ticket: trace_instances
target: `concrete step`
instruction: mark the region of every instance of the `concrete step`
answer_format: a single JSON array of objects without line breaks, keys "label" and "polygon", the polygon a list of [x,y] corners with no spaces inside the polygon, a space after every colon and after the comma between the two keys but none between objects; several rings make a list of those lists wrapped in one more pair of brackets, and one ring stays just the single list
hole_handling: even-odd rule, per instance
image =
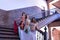
[{"label": "concrete step", "polygon": [[5,27],[0,26],[0,29],[3,29],[14,30],[13,28]]},{"label": "concrete step", "polygon": [[0,37],[0,39],[19,39],[19,37]]},{"label": "concrete step", "polygon": [[0,33],[11,34],[16,34],[14,32],[10,32],[0,31]]},{"label": "concrete step", "polygon": [[0,27],[9,28],[13,28],[13,25],[0,25]]},{"label": "concrete step", "polygon": [[0,40],[20,40],[18,39],[12,39],[0,38]]},{"label": "concrete step", "polygon": [[14,29],[9,27],[4,26],[0,26],[0,40],[19,40],[19,38],[18,34],[14,33]]},{"label": "concrete step", "polygon": [[0,31],[10,32],[14,32],[14,30],[8,29],[6,29],[0,28]]},{"label": "concrete step", "polygon": [[20,38],[16,35],[1,35],[0,33],[0,37],[4,37],[11,38]]}]

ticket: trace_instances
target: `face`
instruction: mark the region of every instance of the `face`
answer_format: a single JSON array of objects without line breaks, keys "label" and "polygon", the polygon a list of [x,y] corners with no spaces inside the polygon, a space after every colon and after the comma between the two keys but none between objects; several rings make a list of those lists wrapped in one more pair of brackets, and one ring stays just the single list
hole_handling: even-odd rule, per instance
[{"label": "face", "polygon": [[55,36],[56,34],[57,32],[58,34],[58,30],[57,29],[53,29],[52,32]]},{"label": "face", "polygon": [[27,18],[29,18],[29,15],[27,15]]},{"label": "face", "polygon": [[22,15],[25,16],[25,14]]},{"label": "face", "polygon": [[35,21],[35,19],[32,20]]},{"label": "face", "polygon": [[25,16],[26,15],[24,11],[22,14],[22,16]]},{"label": "face", "polygon": [[36,21],[37,20],[33,19],[33,22],[36,23]]}]

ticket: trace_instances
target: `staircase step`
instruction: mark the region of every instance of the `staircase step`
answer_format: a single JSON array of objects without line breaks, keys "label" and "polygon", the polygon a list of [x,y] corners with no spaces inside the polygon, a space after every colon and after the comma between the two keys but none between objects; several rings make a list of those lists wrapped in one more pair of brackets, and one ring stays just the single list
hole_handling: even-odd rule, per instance
[{"label": "staircase step", "polygon": [[14,33],[14,31],[13,27],[11,28],[12,27],[0,26],[0,40],[19,40],[19,38],[18,34]]},{"label": "staircase step", "polygon": [[13,28],[13,25],[0,25],[0,27],[9,28]]},{"label": "staircase step", "polygon": [[0,29],[4,29],[15,30],[13,28],[3,27],[0,26]]},{"label": "staircase step", "polygon": [[0,37],[0,39],[19,39],[19,37]]},{"label": "staircase step", "polygon": [[5,37],[9,38],[7,37],[11,38],[15,38],[13,37],[18,38],[18,36],[16,35],[11,36],[13,35],[1,35],[0,33],[0,37]]},{"label": "staircase step", "polygon": [[14,32],[14,30],[6,29],[0,28],[0,31],[10,32]]},{"label": "staircase step", "polygon": [[0,31],[0,34],[4,33],[2,34],[8,34],[6,35],[10,34],[14,35],[16,33],[12,32],[8,32]]},{"label": "staircase step", "polygon": [[20,40],[18,39],[12,39],[0,38],[0,40]]},{"label": "staircase step", "polygon": [[16,35],[18,34],[12,34],[0,33],[2,35],[13,35],[11,36]]}]

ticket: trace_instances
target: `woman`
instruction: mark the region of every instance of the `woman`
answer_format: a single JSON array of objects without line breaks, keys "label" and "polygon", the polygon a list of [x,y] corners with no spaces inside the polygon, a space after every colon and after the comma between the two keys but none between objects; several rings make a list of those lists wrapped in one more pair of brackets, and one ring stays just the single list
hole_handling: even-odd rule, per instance
[{"label": "woman", "polygon": [[31,27],[30,25],[31,34],[33,38],[33,40],[36,40],[36,28],[38,25],[38,24],[35,19],[34,16],[31,21]]},{"label": "woman", "polygon": [[22,14],[21,21],[25,22],[25,15],[26,15],[24,11]]},{"label": "woman", "polygon": [[60,40],[60,31],[58,29],[54,28],[53,28],[52,32],[53,40]]},{"label": "woman", "polygon": [[21,14],[20,17],[16,19],[15,18],[17,25],[19,25],[20,21],[26,22],[25,21],[25,14],[26,16],[25,12],[22,12],[22,16]]},{"label": "woman", "polygon": [[38,23],[34,17],[33,17],[31,21],[31,25],[30,23],[31,26],[30,27],[31,31],[36,31],[37,26],[38,28]]},{"label": "woman", "polygon": [[[30,32],[29,29],[29,23],[27,21],[26,19],[25,26],[23,21],[20,22],[20,27],[19,25],[18,29],[20,40],[32,40],[33,39],[31,34],[28,32]],[[26,29],[27,29],[27,30],[26,31]]]},{"label": "woman", "polygon": [[14,20],[14,31],[17,35],[18,31],[18,27],[20,22],[23,21],[24,24],[25,20],[25,14],[26,16],[25,12],[22,12],[22,16],[19,18]]},{"label": "woman", "polygon": [[25,31],[25,32],[29,32],[30,30],[30,22],[29,15],[26,15],[25,20],[26,18],[25,23],[25,29],[24,27]]},{"label": "woman", "polygon": [[21,21],[18,27],[18,29],[20,40],[24,40],[24,34],[23,36],[24,30],[24,26],[25,26],[23,22],[24,21]]},{"label": "woman", "polygon": [[32,35],[30,33],[30,22],[29,15],[26,15],[25,18],[26,19],[25,22],[24,33],[24,39],[27,40],[33,40]]}]

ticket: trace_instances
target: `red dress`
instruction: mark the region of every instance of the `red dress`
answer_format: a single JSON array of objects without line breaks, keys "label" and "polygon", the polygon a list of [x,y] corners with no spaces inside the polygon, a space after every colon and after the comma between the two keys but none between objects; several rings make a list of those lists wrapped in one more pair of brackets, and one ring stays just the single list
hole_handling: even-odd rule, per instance
[{"label": "red dress", "polygon": [[18,31],[18,26],[15,20],[14,23],[14,31],[17,35]]}]

